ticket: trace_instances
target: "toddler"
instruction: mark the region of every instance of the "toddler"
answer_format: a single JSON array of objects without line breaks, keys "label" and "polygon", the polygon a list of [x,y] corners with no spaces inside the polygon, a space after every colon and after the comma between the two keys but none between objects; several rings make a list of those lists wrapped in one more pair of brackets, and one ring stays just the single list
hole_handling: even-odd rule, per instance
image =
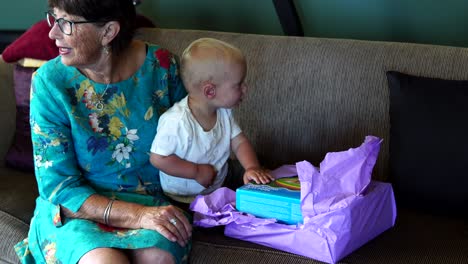
[{"label": "toddler", "polygon": [[160,117],[156,135],[151,147],[151,163],[160,170],[161,185],[166,195],[179,202],[190,203],[197,194],[208,194],[222,186],[228,170],[227,161],[232,151],[245,170],[243,177],[244,184],[253,181],[262,185],[274,179],[267,170],[262,169],[251,144],[234,119],[231,109],[239,105],[246,93],[247,89],[245,82],[247,67],[245,57],[239,49],[225,42],[210,38],[201,38],[191,43],[182,54],[181,61],[181,77],[188,92],[187,96],[168,110]]}]

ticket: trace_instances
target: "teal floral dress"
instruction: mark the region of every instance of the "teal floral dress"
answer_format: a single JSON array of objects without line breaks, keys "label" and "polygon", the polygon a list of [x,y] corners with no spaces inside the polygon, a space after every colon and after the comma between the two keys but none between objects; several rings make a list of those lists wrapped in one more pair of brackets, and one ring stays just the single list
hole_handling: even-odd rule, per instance
[{"label": "teal floral dress", "polygon": [[132,230],[113,227],[87,220],[64,218],[61,214],[61,205],[76,213],[90,195],[97,193],[120,200],[156,206],[169,204],[160,187],[158,170],[149,163],[150,146],[155,135],[159,116],[175,102],[184,97],[186,93],[178,73],[178,65],[174,57],[170,52],[155,45],[147,44],[147,56],[143,65],[132,77],[121,82],[108,85],[96,83],[88,79],[75,68],[63,65],[59,56],[40,67],[33,77],[31,92],[31,125],[35,164],[35,171],[40,195],[36,201],[36,207],[27,239],[15,245],[15,250],[23,263],[77,263],[84,254],[93,249],[100,247],[109,247],[129,249],[156,247],[172,252],[179,264],[187,262],[190,245],[183,247],[166,239],[156,231],[141,229]]}]

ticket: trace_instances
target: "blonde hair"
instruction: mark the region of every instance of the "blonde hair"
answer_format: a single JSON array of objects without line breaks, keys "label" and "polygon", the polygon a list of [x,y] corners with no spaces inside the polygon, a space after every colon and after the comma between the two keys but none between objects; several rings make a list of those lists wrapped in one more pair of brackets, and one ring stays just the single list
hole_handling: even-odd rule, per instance
[{"label": "blonde hair", "polygon": [[200,84],[207,81],[214,82],[219,82],[223,80],[226,74],[225,70],[226,66],[234,64],[243,64],[246,68],[246,60],[240,49],[226,42],[212,38],[201,38],[192,42],[184,51],[181,57],[181,66],[180,75],[187,90],[192,90]]}]

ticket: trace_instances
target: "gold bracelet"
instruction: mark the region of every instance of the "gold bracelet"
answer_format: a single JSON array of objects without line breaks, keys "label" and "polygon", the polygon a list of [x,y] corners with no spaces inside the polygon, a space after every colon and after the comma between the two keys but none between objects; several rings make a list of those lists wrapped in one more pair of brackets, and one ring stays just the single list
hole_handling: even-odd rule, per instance
[{"label": "gold bracelet", "polygon": [[112,207],[114,200],[115,199],[110,199],[104,211],[103,218],[105,224],[108,225],[109,225],[109,218]]}]

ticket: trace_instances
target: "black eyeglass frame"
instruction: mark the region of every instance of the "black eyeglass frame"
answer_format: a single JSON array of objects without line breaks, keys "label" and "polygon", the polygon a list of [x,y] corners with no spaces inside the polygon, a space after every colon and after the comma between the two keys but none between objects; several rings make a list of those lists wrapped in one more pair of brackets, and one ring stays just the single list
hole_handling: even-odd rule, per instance
[{"label": "black eyeglass frame", "polygon": [[[67,35],[71,35],[73,31],[73,28],[74,24],[96,23],[105,23],[105,21],[94,20],[82,21],[71,21],[63,18],[59,18],[57,19],[55,15],[49,11],[47,11],[45,12],[46,16],[46,19],[48,24],[51,28],[56,24],[58,24],[60,30],[63,34]],[[62,20],[70,25],[70,33],[65,33],[62,27],[61,22]],[[51,21],[49,20],[49,16],[53,18],[54,20],[54,24],[51,24]]]}]

